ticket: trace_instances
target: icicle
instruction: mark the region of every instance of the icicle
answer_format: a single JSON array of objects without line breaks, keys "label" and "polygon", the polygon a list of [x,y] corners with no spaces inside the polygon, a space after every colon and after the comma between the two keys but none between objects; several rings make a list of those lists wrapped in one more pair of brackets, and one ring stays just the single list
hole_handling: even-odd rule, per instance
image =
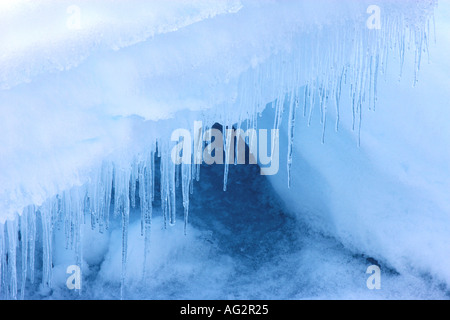
[{"label": "icicle", "polygon": [[188,164],[182,164],[182,194],[183,198],[184,216],[184,230],[185,236],[187,233],[187,229],[189,210],[189,198],[190,184],[192,183],[191,178],[191,166]]},{"label": "icicle", "polygon": [[341,73],[340,77],[337,84],[335,96],[336,114],[336,122],[335,127],[336,133],[339,129],[340,119],[340,101],[341,97],[342,83],[345,71],[344,68]]},{"label": "icicle", "polygon": [[167,228],[170,219],[169,214],[170,199],[169,198],[169,175],[168,160],[167,158],[169,153],[165,151],[169,147],[164,146],[164,153],[163,151],[160,163],[160,169],[161,175],[160,182],[161,206],[163,214],[164,222],[164,228]]},{"label": "icicle", "polygon": [[150,253],[150,239],[152,220],[152,208],[154,181],[154,155],[153,150],[150,154],[149,165],[148,167],[143,167],[143,171],[140,177],[142,180],[142,185],[140,184],[140,192],[142,188],[143,199],[141,203],[141,210],[144,210],[143,214],[144,224],[143,233],[144,231],[144,258],[143,275],[143,279],[146,279],[147,265],[148,258]]},{"label": "icicle", "polygon": [[196,171],[197,165],[193,162],[191,165],[191,170],[192,174],[191,179],[192,180],[190,184],[190,194],[192,195],[194,191],[193,187],[195,178],[196,176]]},{"label": "icicle", "polygon": [[422,55],[423,45],[424,38],[423,31],[419,29],[420,30],[416,30],[415,34],[416,42],[416,64],[414,78],[414,87],[418,82],[418,76],[421,66]]},{"label": "icicle", "polygon": [[136,183],[138,176],[138,167],[135,161],[132,164],[131,174],[130,183],[130,204],[132,208],[135,208],[136,206]]},{"label": "icicle", "polygon": [[310,85],[306,84],[305,86],[304,93],[303,110],[303,117],[306,117],[307,111],[307,102],[308,98],[307,100],[308,94],[308,86]]},{"label": "icicle", "polygon": [[379,63],[380,59],[378,53],[376,56],[375,66],[374,81],[374,88],[373,107],[374,112],[376,109],[376,105],[378,97],[378,92],[377,88],[378,84]]},{"label": "icicle", "polygon": [[51,212],[50,205],[47,203],[40,208],[41,219],[43,234],[42,244],[43,246],[43,275],[42,280],[43,286],[47,288],[51,288],[52,278],[52,229]]},{"label": "icicle", "polygon": [[282,121],[282,115],[284,110],[284,106],[285,96],[286,95],[282,94],[278,96],[278,97],[276,105],[276,115],[274,121],[274,128],[275,130],[279,129]]},{"label": "icicle", "polygon": [[181,172],[181,168],[180,165],[176,165],[175,168],[175,189],[178,189],[180,185],[180,180],[179,182]]},{"label": "icicle", "polygon": [[232,127],[227,129],[227,126],[223,125],[223,137],[224,145],[225,157],[224,170],[223,191],[226,191],[227,189],[228,176],[230,160],[231,148],[231,143],[233,132]]},{"label": "icicle", "polygon": [[[145,178],[146,172],[145,167],[141,167],[139,175],[139,196],[140,200],[141,216],[141,236],[145,236],[146,234],[146,229],[145,231],[146,223],[146,219],[148,207],[147,201],[148,203],[147,195],[148,197],[147,191],[146,180],[146,176]],[[144,272],[143,275],[145,275],[146,265],[146,248],[144,248],[144,263],[143,268]]]},{"label": "icicle", "polygon": [[168,180],[169,186],[169,222],[170,226],[174,226],[176,223],[176,187],[175,182],[176,164],[171,161],[171,159],[170,155],[167,155],[167,159],[169,172],[169,182]]},{"label": "icicle", "polygon": [[239,155],[239,150],[238,146],[240,139],[240,130],[241,128],[240,119],[239,122],[236,127],[235,134],[235,135],[232,139],[233,150],[232,154],[234,155],[232,160],[235,167],[238,163]]},{"label": "icicle", "polygon": [[[195,157],[194,160],[194,167],[192,171],[192,179],[194,180],[195,179],[198,183],[200,180],[200,172],[201,166],[203,159],[203,152],[204,138],[203,132],[208,132],[209,128],[208,126],[202,127],[204,128],[200,127],[194,126],[196,140],[194,140],[195,145],[194,146]],[[210,155],[212,151],[212,144],[210,144],[206,147],[208,148]],[[191,189],[190,193],[193,194],[193,181],[192,181],[191,185]]]},{"label": "icicle", "polygon": [[362,68],[360,82],[358,103],[359,107],[358,109],[359,113],[358,137],[358,145],[360,148],[361,144],[361,134],[363,105],[365,101],[366,87],[367,74],[368,70],[367,65],[367,59],[363,59],[363,57],[361,57],[361,62]]},{"label": "icicle", "polygon": [[[84,221],[84,215],[85,211],[81,205],[82,204],[80,194],[84,194],[85,190],[79,190],[78,188],[74,188],[71,193],[71,199],[72,203],[71,207],[72,211],[71,212],[74,230],[74,245],[76,260],[76,265],[82,267],[83,257],[83,248],[82,244],[83,236],[83,230],[82,225]],[[81,287],[77,294],[81,294]]]},{"label": "icicle", "polygon": [[96,210],[92,210],[91,204],[91,200],[87,191],[84,197],[83,206],[85,214],[89,215],[91,219],[91,229],[94,230],[97,222],[99,219],[98,215],[97,217],[97,212]]},{"label": "icicle", "polygon": [[28,218],[30,209],[28,207],[23,213],[20,218],[20,224],[21,246],[22,251],[21,264],[22,268],[21,291],[21,300],[24,300],[25,294],[25,290],[27,274],[27,269],[28,239]]},{"label": "icicle", "polygon": [[[151,193],[150,194],[150,203],[153,203],[154,200],[155,190],[156,173],[155,168],[155,153],[153,150],[151,153],[151,160],[150,158],[151,164],[150,178],[151,182],[151,188],[149,189]],[[155,146],[156,148],[156,145]]]},{"label": "icicle", "polygon": [[9,298],[13,300],[17,300],[17,282],[18,284],[17,277],[17,229],[16,220],[8,220],[6,224],[8,237],[8,256],[7,260],[9,277],[10,277],[9,286]]},{"label": "icicle", "polygon": [[105,163],[102,165],[101,176],[101,181],[100,194],[98,195],[99,203],[99,232],[103,233],[104,231],[109,229],[109,220],[111,199],[112,195],[113,177],[113,169],[111,163]]},{"label": "icicle", "polygon": [[7,269],[6,256],[7,252],[5,240],[4,229],[5,225],[0,223],[0,295],[1,295],[3,291],[4,296],[6,296],[7,290]]},{"label": "icicle", "polygon": [[67,192],[63,192],[62,199],[62,210],[64,213],[64,221],[65,239],[66,249],[72,249],[73,247],[73,227],[71,218],[72,218],[70,213],[71,209],[70,204],[71,206],[70,196]]},{"label": "icicle", "polygon": [[325,142],[326,120],[327,122],[327,110],[328,96],[327,89],[324,89],[324,92],[321,94],[323,95],[321,99],[322,119],[322,144],[326,143]]},{"label": "icicle", "polygon": [[29,208],[28,223],[29,224],[28,231],[28,239],[27,239],[29,246],[29,259],[30,281],[33,285],[34,281],[35,273],[35,254],[36,232],[36,211],[34,206],[30,206]]},{"label": "icicle", "polygon": [[144,236],[145,221],[145,217],[147,208],[147,202],[146,195],[147,197],[145,178],[145,167],[141,167],[140,169],[138,181],[139,181],[139,197],[140,201],[141,217],[141,236]]},{"label": "icicle", "polygon": [[131,174],[130,170],[124,169],[116,169],[115,172],[115,208],[115,212],[122,217],[122,264],[121,279],[120,296],[122,300],[124,298],[125,290],[125,285],[127,265],[128,234],[129,219],[130,207],[130,180]]},{"label": "icicle", "polygon": [[125,284],[127,269],[127,258],[128,240],[128,236],[129,214],[129,202],[130,201],[126,200],[125,208],[123,209],[122,218],[122,264],[121,283],[120,296],[122,301],[124,299],[125,289]]},{"label": "icicle", "polygon": [[292,165],[293,147],[294,133],[295,123],[296,113],[296,109],[298,106],[298,97],[294,97],[292,93],[291,98],[289,110],[288,129],[288,149],[287,162],[288,184],[288,188],[292,187],[291,186],[291,169]]},{"label": "icicle", "polygon": [[314,80],[312,83],[312,89],[309,88],[308,90],[309,100],[309,106],[310,106],[308,118],[308,128],[311,124],[312,118],[312,116],[315,106],[315,96],[314,91],[315,93],[316,84]]},{"label": "icicle", "polygon": [[399,81],[401,78],[403,73],[403,69],[405,58],[405,52],[406,50],[405,45],[406,47],[405,40],[405,35],[403,31],[402,34],[399,45],[400,64],[400,70]]}]

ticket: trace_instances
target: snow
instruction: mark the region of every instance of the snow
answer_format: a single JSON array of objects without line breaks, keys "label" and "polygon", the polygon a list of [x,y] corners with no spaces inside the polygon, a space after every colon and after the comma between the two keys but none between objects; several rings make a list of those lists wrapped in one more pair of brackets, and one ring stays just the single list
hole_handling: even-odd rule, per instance
[{"label": "snow", "polygon": [[[154,281],[153,290],[172,282],[176,285],[161,292],[162,297],[189,297],[196,287],[188,278],[212,289],[199,298],[227,296],[233,298],[271,297],[260,287],[253,287],[235,265],[243,260],[236,249],[225,255],[208,243],[218,238],[207,236],[202,224],[190,227],[188,223],[207,209],[195,206],[195,199],[210,199],[207,189],[199,193],[193,189],[216,183],[203,174],[205,170],[194,164],[177,168],[171,163],[169,138],[173,130],[183,128],[194,132],[194,121],[203,121],[205,130],[217,122],[227,126],[281,129],[280,172],[268,178],[275,189],[263,194],[276,194],[284,203],[278,207],[295,218],[286,229],[302,241],[301,251],[277,256],[300,278],[294,267],[299,264],[307,279],[296,284],[305,290],[283,290],[273,283],[280,298],[363,297],[368,293],[354,282],[364,264],[364,258],[354,258],[354,253],[376,258],[387,270],[388,289],[377,298],[407,297],[434,298],[446,295],[436,282],[449,286],[450,206],[446,191],[450,188],[447,113],[449,61],[448,3],[440,3],[436,11],[436,45],[433,41],[433,11],[436,1],[380,1],[382,30],[371,30],[366,27],[368,1],[251,1],[253,0],[181,1],[88,1],[32,1],[2,2],[0,9],[0,186],[0,224],[0,252],[1,292],[8,298],[24,297],[25,281],[39,274],[41,297],[65,296],[65,265],[81,265],[93,297],[138,298],[140,278]],[[233,189],[233,165],[222,169],[221,188]],[[275,277],[279,269],[270,258],[259,270]],[[336,286],[333,270],[346,279],[335,295],[327,285]],[[243,289],[241,297],[229,289],[225,279],[237,276],[235,285]],[[212,208],[201,221],[220,221],[220,210]],[[111,296],[92,285],[117,288]],[[18,266],[6,262],[6,256],[17,257]],[[229,232],[226,227],[211,226],[214,232]],[[174,273],[170,275],[159,275],[167,265]],[[35,270],[33,258],[36,242],[38,263]],[[247,199],[239,198],[235,201],[243,208]],[[184,295],[176,290],[177,285],[188,289]],[[431,284],[419,275],[431,275]],[[85,245],[94,242],[100,243],[95,249]],[[147,291],[146,297],[161,297]],[[300,229],[308,236],[297,235]]]}]

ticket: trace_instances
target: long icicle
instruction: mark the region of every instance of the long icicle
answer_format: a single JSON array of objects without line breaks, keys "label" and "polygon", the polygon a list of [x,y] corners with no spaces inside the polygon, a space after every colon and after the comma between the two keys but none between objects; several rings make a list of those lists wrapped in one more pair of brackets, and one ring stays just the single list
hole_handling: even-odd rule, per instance
[{"label": "long icicle", "polygon": [[22,253],[21,264],[22,268],[21,291],[21,300],[24,300],[25,296],[25,290],[27,274],[27,269],[28,239],[28,218],[30,210],[28,207],[23,213],[20,218],[20,223],[21,245]]},{"label": "long icicle", "polygon": [[123,301],[125,294],[125,285],[127,270],[128,239],[129,216],[130,210],[130,177],[131,173],[127,170],[122,170],[118,169],[116,172],[116,194],[117,200],[116,202],[118,206],[117,210],[120,215],[121,213],[122,221],[122,267],[121,276],[120,297]]},{"label": "long icicle", "polygon": [[5,297],[7,288],[6,281],[7,270],[5,270],[6,264],[6,250],[5,246],[4,229],[4,224],[0,224],[0,294],[1,296],[2,292]]},{"label": "long icicle", "polygon": [[52,282],[52,230],[51,211],[49,203],[45,203],[40,209],[42,226],[43,232],[43,272],[42,283],[45,288],[51,288]]},{"label": "long icicle", "polygon": [[33,285],[34,284],[35,274],[35,254],[36,232],[36,210],[34,206],[30,206],[29,208],[28,225],[29,223],[28,232],[28,239],[27,239],[29,246],[29,267],[30,281]]},{"label": "long icicle", "polygon": [[291,186],[291,171],[292,163],[293,149],[294,133],[296,113],[296,109],[298,105],[298,97],[295,97],[294,94],[291,94],[290,104],[289,108],[288,131],[288,147],[287,162],[288,184],[288,188],[292,187]]},{"label": "long icicle", "polygon": [[16,252],[17,246],[17,229],[16,220],[7,220],[8,246],[8,257],[7,262],[9,267],[8,269],[10,277],[9,290],[9,298],[13,300],[17,300],[17,250]]}]

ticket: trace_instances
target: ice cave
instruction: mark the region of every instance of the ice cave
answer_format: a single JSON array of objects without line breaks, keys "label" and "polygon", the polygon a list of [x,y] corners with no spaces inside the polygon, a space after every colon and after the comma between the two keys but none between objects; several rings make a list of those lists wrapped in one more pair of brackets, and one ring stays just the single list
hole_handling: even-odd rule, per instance
[{"label": "ice cave", "polygon": [[[108,1],[104,0],[1,0],[0,5],[0,299],[58,300],[63,299],[244,299],[248,300],[357,299],[450,299],[450,110],[450,2],[446,0],[147,0]],[[382,272],[372,283],[372,270]]]}]

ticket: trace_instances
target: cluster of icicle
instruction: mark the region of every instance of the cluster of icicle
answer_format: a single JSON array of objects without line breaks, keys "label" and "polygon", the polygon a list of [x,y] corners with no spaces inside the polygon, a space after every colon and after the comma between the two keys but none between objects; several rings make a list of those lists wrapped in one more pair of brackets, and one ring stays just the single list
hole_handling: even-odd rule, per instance
[{"label": "cluster of icicle", "polygon": [[[15,219],[0,225],[0,296],[9,299],[26,298],[26,284],[38,281],[45,287],[52,288],[52,262],[53,232],[56,227],[64,229],[67,248],[75,251],[80,266],[83,258],[82,245],[82,225],[89,224],[100,232],[108,232],[110,218],[122,219],[122,257],[121,298],[124,294],[127,264],[127,244],[130,213],[133,208],[141,212],[141,234],[145,238],[144,271],[149,251],[150,232],[152,223],[152,212],[155,196],[159,193],[165,228],[176,223],[176,192],[181,188],[184,211],[185,230],[188,222],[189,208],[189,197],[193,192],[194,180],[200,179],[200,165],[196,163],[175,165],[171,159],[171,148],[168,140],[157,138],[144,155],[136,156],[134,161],[128,165],[119,165],[106,161],[87,185],[73,188],[55,196],[39,206],[29,206]],[[335,107],[337,116],[335,126],[338,131],[342,88],[346,85],[350,87],[351,109],[353,116],[353,130],[361,130],[363,108],[374,109],[377,99],[377,83],[379,75],[386,71],[389,53],[396,50],[402,65],[408,48],[414,48],[416,59],[416,81],[423,54],[428,51],[432,15],[424,14],[410,26],[404,16],[385,16],[382,30],[370,30],[366,28],[356,27],[350,33],[347,28],[326,28],[302,34],[298,39],[307,44],[315,43],[315,47],[299,45],[298,51],[289,53],[289,60],[281,54],[268,62],[243,74],[240,82],[248,82],[243,88],[253,87],[253,92],[242,92],[238,98],[239,104],[253,105],[255,112],[240,115],[239,123],[233,122],[225,110],[217,110],[215,114],[209,114],[206,123],[219,122],[229,127],[234,126],[239,128],[244,124],[251,128],[257,128],[258,105],[267,103],[263,97],[272,95],[278,97],[271,104],[276,107],[274,123],[275,130],[280,127],[285,109],[288,114],[288,184],[290,184],[295,119],[299,109],[310,122],[315,108],[319,107],[324,134],[327,123],[327,108]],[[228,165],[226,160],[224,176],[224,190],[227,182]],[[229,142],[225,137],[223,149],[227,152]],[[199,155],[192,153],[192,160]],[[267,93],[272,87],[275,92]],[[160,189],[155,193],[155,186]]]}]

